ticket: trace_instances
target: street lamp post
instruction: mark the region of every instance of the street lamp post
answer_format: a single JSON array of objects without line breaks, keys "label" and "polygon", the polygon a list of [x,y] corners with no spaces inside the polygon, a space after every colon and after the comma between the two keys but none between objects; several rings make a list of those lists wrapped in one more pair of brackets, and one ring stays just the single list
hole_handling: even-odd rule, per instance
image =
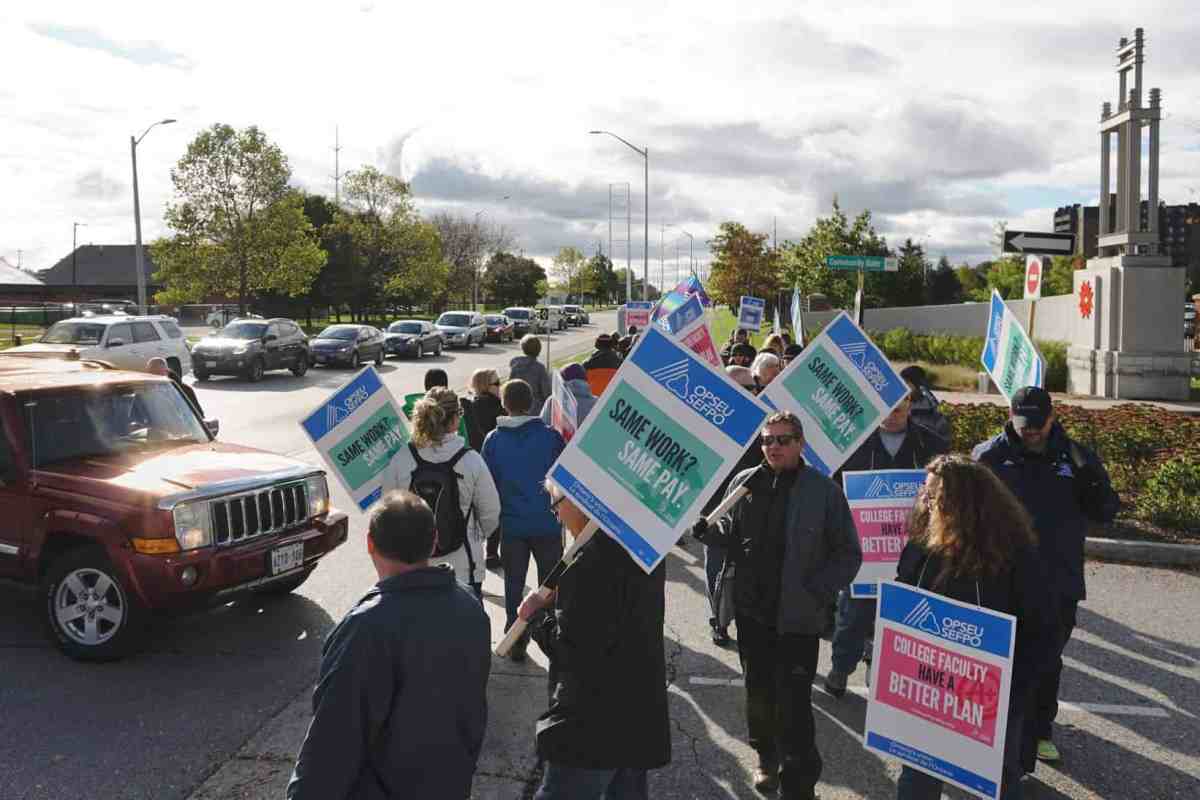
[{"label": "street lamp post", "polygon": [[175,119],[167,118],[151,124],[140,137],[130,137],[132,169],[133,177],[133,190],[135,225],[135,254],[136,276],[138,295],[138,309],[140,315],[146,313],[146,284],[144,272],[144,257],[142,247],[139,192],[138,187],[137,154],[137,146],[155,126],[175,123]]},{"label": "street lamp post", "polygon": [[[648,148],[639,148],[612,132],[601,130],[591,130],[588,134],[599,135],[608,135],[618,140],[642,156],[644,160],[644,246],[643,269],[643,290],[642,299],[647,300],[648,284],[648,222],[649,218],[648,197]],[[627,273],[627,298],[631,289],[631,279]]]},{"label": "street lamp post", "polygon": [[685,230],[681,230],[682,233],[689,238],[689,270],[692,275],[697,278],[694,261],[694,236]]},{"label": "street lamp post", "polygon": [[[78,294],[77,268],[77,230],[79,226],[87,227],[86,223],[73,222],[73,239],[72,262],[72,289],[73,293]],[[78,297],[73,297],[71,302],[78,303]]]}]

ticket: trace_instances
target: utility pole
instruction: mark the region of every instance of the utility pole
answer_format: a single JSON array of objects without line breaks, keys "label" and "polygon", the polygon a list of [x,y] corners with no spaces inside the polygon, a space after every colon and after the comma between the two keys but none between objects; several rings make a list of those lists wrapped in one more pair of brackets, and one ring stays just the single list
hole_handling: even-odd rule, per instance
[{"label": "utility pole", "polygon": [[335,186],[335,205],[340,206],[340,182],[341,178],[340,167],[340,135],[339,128],[335,124],[335,145],[333,149],[335,156],[335,171],[333,175]]}]

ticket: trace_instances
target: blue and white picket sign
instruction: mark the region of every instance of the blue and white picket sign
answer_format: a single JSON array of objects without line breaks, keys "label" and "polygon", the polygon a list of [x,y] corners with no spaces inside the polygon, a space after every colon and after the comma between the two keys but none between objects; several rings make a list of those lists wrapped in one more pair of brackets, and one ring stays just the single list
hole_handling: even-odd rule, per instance
[{"label": "blue and white picket sign", "polygon": [[852,598],[873,598],[877,596],[879,580],[894,579],[900,555],[908,539],[907,521],[918,494],[926,479],[926,470],[882,470],[842,472],[844,490],[856,527],[863,555],[862,564],[850,587]]},{"label": "blue and white picket sign", "polygon": [[615,375],[602,396],[548,473],[548,478],[609,535],[649,574],[697,519],[703,507],[755,437],[768,413],[757,400],[709,363],[657,327],[648,327]]},{"label": "blue and white picket sign", "polygon": [[1018,389],[1028,386],[1044,386],[1045,364],[1033,341],[997,291],[993,290],[986,338],[980,362],[1005,399],[1011,402],[1012,396]]},{"label": "blue and white picket sign", "polygon": [[670,334],[678,334],[688,325],[704,315],[704,308],[699,295],[693,294],[688,299],[668,313],[656,319],[654,323]]},{"label": "blue and white picket sign", "polygon": [[741,296],[739,307],[738,328],[757,332],[761,329],[765,308],[765,300],[760,298],[748,296]]},{"label": "blue and white picket sign", "polygon": [[389,469],[393,458],[411,458],[407,447],[410,437],[408,426],[399,404],[382,382],[374,367],[366,367],[299,423],[323,459],[361,510],[366,510],[386,492],[394,488],[388,481],[394,470]]},{"label": "blue and white picket sign", "polygon": [[958,601],[925,590],[885,580],[881,584],[876,620],[871,684],[864,730],[864,746],[958,787],[978,797],[998,800],[1000,794],[1015,643],[1016,619],[1010,615]]},{"label": "blue and white picket sign", "polygon": [[801,297],[797,285],[793,290],[790,309],[791,315],[791,324],[793,331],[793,336],[795,343],[803,347],[805,343],[802,315],[802,306]]},{"label": "blue and white picket sign", "polygon": [[761,400],[776,409],[793,412],[801,418],[805,438],[804,457],[807,464],[827,476],[832,476],[878,426],[882,419],[908,395],[908,386],[883,354],[843,310],[784,370],[760,395]]}]

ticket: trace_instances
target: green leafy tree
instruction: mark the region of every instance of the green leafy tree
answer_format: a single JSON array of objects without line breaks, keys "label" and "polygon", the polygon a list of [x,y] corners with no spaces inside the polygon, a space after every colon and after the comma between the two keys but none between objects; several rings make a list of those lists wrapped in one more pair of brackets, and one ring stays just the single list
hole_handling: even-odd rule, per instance
[{"label": "green leafy tree", "polygon": [[[851,307],[857,288],[857,276],[854,272],[830,270],[826,265],[827,257],[833,255],[859,255],[888,256],[886,240],[875,232],[870,210],[864,210],[851,222],[835,200],[831,215],[818,219],[805,237],[798,243],[786,242],[780,251],[784,287],[798,286],[803,294],[823,293],[834,307]],[[878,273],[867,277],[865,292],[877,294]]]},{"label": "green leafy tree", "polygon": [[568,296],[578,294],[580,290],[578,280],[581,271],[586,262],[586,258],[582,252],[576,248],[571,246],[561,247],[554,257],[550,276],[553,285],[563,288]]},{"label": "green leafy tree", "polygon": [[961,296],[966,300],[981,302],[986,302],[990,295],[987,281],[986,272],[990,262],[985,262],[978,267],[972,267],[964,262],[953,271],[959,283]]},{"label": "green leafy tree", "polygon": [[1055,256],[1047,260],[1049,266],[1043,278],[1042,296],[1053,296],[1070,294],[1074,293],[1074,272],[1087,266],[1084,259],[1078,256]]},{"label": "green leafy tree", "polygon": [[547,289],[545,271],[535,260],[505,252],[495,253],[489,260],[485,274],[486,291],[495,302],[502,305],[534,305]]},{"label": "green leafy tree", "polygon": [[939,260],[937,265],[930,274],[929,289],[929,299],[931,304],[952,304],[961,303],[963,299],[963,288],[948,258],[944,254]]},{"label": "green leafy tree", "polygon": [[767,246],[768,235],[752,232],[740,223],[728,221],[722,223],[710,246],[713,257],[710,276],[706,289],[715,302],[736,308],[743,294],[772,300],[781,286],[777,258]]},{"label": "green leafy tree", "polygon": [[225,124],[216,124],[197,135],[170,173],[176,196],[166,209],[165,220],[173,235],[152,244],[152,255],[159,268],[155,278],[168,287],[156,296],[158,302],[172,304],[200,301],[214,295],[235,298],[244,313],[250,293],[271,292],[296,296],[307,292],[327,258],[304,211],[304,196],[288,187],[290,168],[283,152],[254,125],[239,131]]},{"label": "green leafy tree", "polygon": [[986,279],[987,283],[987,288],[983,295],[975,298],[985,302],[990,296],[993,289],[997,290],[1004,299],[1021,299],[1024,295],[1025,264],[1022,258],[1006,257],[987,263]]},{"label": "green leafy tree", "polygon": [[922,245],[908,238],[898,252],[898,272],[869,273],[867,277],[866,289],[872,297],[872,304],[884,307],[897,307],[921,305],[926,300],[925,276],[930,266]]}]

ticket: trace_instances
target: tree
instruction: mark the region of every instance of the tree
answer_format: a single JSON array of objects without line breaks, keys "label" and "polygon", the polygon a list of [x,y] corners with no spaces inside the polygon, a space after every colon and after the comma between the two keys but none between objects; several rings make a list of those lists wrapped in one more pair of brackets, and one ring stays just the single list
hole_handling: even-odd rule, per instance
[{"label": "tree", "polygon": [[[806,236],[799,243],[785,242],[781,252],[781,267],[785,286],[798,286],[802,294],[824,293],[834,307],[851,307],[857,288],[857,276],[854,272],[830,270],[826,265],[827,257],[833,255],[861,255],[888,256],[886,240],[874,231],[870,210],[864,210],[851,223],[835,199],[830,217],[818,218]],[[879,278],[877,273],[867,276],[865,291],[875,293]]]},{"label": "tree", "polygon": [[582,295],[590,295],[594,302],[610,300],[621,293],[624,287],[623,278],[619,284],[611,261],[604,253],[598,252],[581,267],[579,275],[577,291]]},{"label": "tree", "polygon": [[584,254],[576,248],[571,246],[565,246],[560,249],[553,259],[550,277],[553,285],[565,287],[568,298],[575,292],[579,291],[576,280],[586,261]]},{"label": "tree", "polygon": [[990,262],[985,262],[977,267],[972,267],[965,263],[954,269],[955,274],[960,286],[960,293],[965,300],[980,302],[986,302],[990,296],[986,274]]},{"label": "tree", "polygon": [[[442,303],[449,297],[467,298],[468,304],[474,298],[477,281],[481,281],[480,270],[488,252],[508,251],[512,245],[512,237],[503,227],[489,224],[478,216],[471,218],[442,212],[433,216],[431,222],[438,230],[442,246],[443,256],[448,266],[448,275]],[[479,285],[486,286],[486,280]]]},{"label": "tree", "polygon": [[767,246],[768,234],[753,233],[740,223],[728,221],[722,223],[710,246],[713,257],[709,281],[706,287],[713,300],[736,309],[741,295],[748,295],[767,299],[774,298],[780,284],[777,260]]},{"label": "tree", "polygon": [[926,300],[925,276],[930,265],[922,246],[909,238],[901,247],[898,254],[898,272],[872,273],[868,275],[868,284],[873,298],[872,304],[884,307],[897,307],[921,305]]},{"label": "tree", "polygon": [[963,299],[963,288],[948,258],[944,254],[930,275],[929,288],[929,302],[936,305],[961,303]]},{"label": "tree", "polygon": [[1043,283],[1042,292],[1043,296],[1052,296],[1070,294],[1074,293],[1074,271],[1085,268],[1086,263],[1082,257],[1071,255],[1073,256],[1055,256],[1045,259],[1045,263],[1049,264],[1043,277]]},{"label": "tree", "polygon": [[539,285],[546,282],[546,271],[533,259],[518,256],[505,252],[498,252],[489,259],[485,274],[485,288],[489,296],[495,301],[503,305],[534,305],[543,294],[545,289],[539,289]]},{"label": "tree", "polygon": [[168,287],[155,298],[162,303],[196,302],[214,294],[236,299],[243,313],[251,292],[272,291],[295,296],[306,292],[327,258],[304,211],[302,195],[288,187],[290,168],[284,153],[255,126],[239,131],[225,124],[216,124],[196,136],[171,172],[176,199],[168,205],[164,218],[173,235],[152,245],[152,256],[159,267],[156,278]]}]

